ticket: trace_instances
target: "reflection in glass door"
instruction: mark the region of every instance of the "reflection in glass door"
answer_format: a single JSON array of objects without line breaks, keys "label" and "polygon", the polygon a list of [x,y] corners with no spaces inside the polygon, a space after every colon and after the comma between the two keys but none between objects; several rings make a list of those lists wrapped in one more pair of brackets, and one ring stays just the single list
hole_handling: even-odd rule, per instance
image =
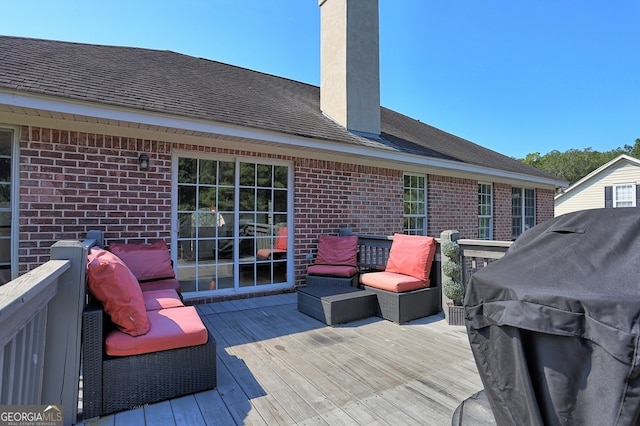
[{"label": "reflection in glass door", "polygon": [[289,167],[285,165],[266,164],[233,160],[191,158],[180,156],[177,160],[176,204],[177,262],[177,273],[183,292],[228,291],[266,285],[282,284],[287,282],[289,183]]},{"label": "reflection in glass door", "polygon": [[11,196],[12,190],[11,184],[12,180],[13,169],[12,165],[13,161],[12,151],[13,143],[13,132],[9,130],[0,129],[0,285],[7,283],[12,279],[12,200]]},{"label": "reflection in glass door", "polygon": [[242,287],[269,284],[286,281],[286,272],[288,248],[288,231],[287,222],[288,194],[287,190],[288,176],[288,167],[274,165],[239,162],[239,216],[240,220],[239,237],[240,244],[239,263],[240,275],[238,284]]}]

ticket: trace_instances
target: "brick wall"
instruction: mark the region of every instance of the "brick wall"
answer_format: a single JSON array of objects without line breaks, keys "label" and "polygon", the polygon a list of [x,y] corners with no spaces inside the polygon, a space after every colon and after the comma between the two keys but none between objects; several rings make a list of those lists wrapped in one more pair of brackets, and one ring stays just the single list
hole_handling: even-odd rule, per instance
[{"label": "brick wall", "polygon": [[477,238],[478,228],[478,181],[468,179],[429,175],[428,180],[427,200],[428,218],[428,235],[439,237],[440,233],[445,230],[459,230],[461,238]]},{"label": "brick wall", "polygon": [[355,233],[386,235],[401,231],[403,224],[403,175],[401,171],[329,161],[306,159],[296,159],[294,172],[295,196],[294,209],[296,252],[296,284],[301,284],[310,261],[306,259],[306,253],[314,253],[317,247],[317,236],[321,234],[336,234],[340,228],[349,227]]},{"label": "brick wall", "polygon": [[[389,234],[402,230],[403,196],[403,171],[330,161],[261,154],[210,147],[73,132],[24,126],[20,136],[20,221],[19,272],[24,273],[47,261],[51,244],[62,239],[82,239],[90,229],[103,230],[107,241],[137,242],[159,239],[171,242],[171,152],[175,149],[269,158],[291,161],[294,168],[295,274],[297,284],[301,284],[308,261],[305,255],[315,252],[318,234],[337,233],[341,227],[351,227],[354,233]],[[477,180],[428,175],[428,235],[439,236],[443,230],[454,229],[460,231],[462,238],[477,238]],[[494,238],[511,239],[510,185],[495,184],[494,189]],[[537,199],[538,223],[553,216],[553,191],[538,190]],[[139,171],[138,154],[145,152],[150,158],[150,170]]]},{"label": "brick wall", "polygon": [[545,221],[554,217],[554,201],[555,191],[548,189],[536,189],[536,224],[541,223]]},{"label": "brick wall", "polygon": [[495,183],[494,182],[493,187],[494,205],[493,209],[494,221],[494,226],[493,239],[498,240],[504,240],[508,241],[512,239],[511,206],[512,195],[511,190],[511,185]]},{"label": "brick wall", "polygon": [[[23,273],[47,261],[50,247],[55,242],[62,239],[83,239],[89,229],[103,229],[106,238],[116,238],[131,241],[150,239],[167,239],[170,235],[170,180],[171,172],[170,143],[38,128],[23,127],[20,136],[20,225],[19,272]],[[152,166],[148,171],[139,171],[138,154],[142,152],[148,153]]]}]

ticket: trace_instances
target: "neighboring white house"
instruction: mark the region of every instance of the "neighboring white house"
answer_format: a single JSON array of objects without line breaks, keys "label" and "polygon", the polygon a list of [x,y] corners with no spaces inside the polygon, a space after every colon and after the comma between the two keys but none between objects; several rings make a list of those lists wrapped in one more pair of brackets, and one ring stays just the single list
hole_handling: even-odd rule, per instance
[{"label": "neighboring white house", "polygon": [[564,190],[564,192],[555,196],[554,204],[556,216],[580,210],[608,207],[639,207],[640,191],[640,160],[623,154],[607,163]]}]

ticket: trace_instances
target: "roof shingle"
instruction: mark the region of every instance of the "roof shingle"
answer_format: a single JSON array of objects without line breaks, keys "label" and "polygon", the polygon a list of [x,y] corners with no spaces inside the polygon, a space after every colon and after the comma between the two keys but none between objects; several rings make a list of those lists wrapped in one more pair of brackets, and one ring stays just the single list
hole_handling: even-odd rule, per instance
[{"label": "roof shingle", "polygon": [[454,161],[549,179],[558,178],[520,162],[386,108],[381,107],[381,138],[371,139],[351,133],[320,112],[320,91],[319,87],[227,64],[168,51],[76,43],[5,36],[0,36],[0,88],[15,90],[92,102],[115,107],[123,107],[272,131],[299,136]]}]

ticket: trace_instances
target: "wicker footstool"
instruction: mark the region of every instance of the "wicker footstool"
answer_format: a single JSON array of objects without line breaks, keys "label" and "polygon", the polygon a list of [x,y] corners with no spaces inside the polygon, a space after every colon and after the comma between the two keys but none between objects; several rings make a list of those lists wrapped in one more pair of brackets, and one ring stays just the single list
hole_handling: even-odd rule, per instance
[{"label": "wicker footstool", "polygon": [[364,285],[365,289],[374,293],[377,297],[377,310],[376,315],[393,322],[400,324],[439,313],[441,310],[440,305],[441,297],[439,287],[431,287],[410,291],[398,293],[384,290]]},{"label": "wicker footstool", "polygon": [[304,287],[298,290],[298,310],[328,325],[335,325],[370,317],[376,315],[377,302],[375,293],[370,291],[342,285],[323,285],[321,286],[310,286]]}]

